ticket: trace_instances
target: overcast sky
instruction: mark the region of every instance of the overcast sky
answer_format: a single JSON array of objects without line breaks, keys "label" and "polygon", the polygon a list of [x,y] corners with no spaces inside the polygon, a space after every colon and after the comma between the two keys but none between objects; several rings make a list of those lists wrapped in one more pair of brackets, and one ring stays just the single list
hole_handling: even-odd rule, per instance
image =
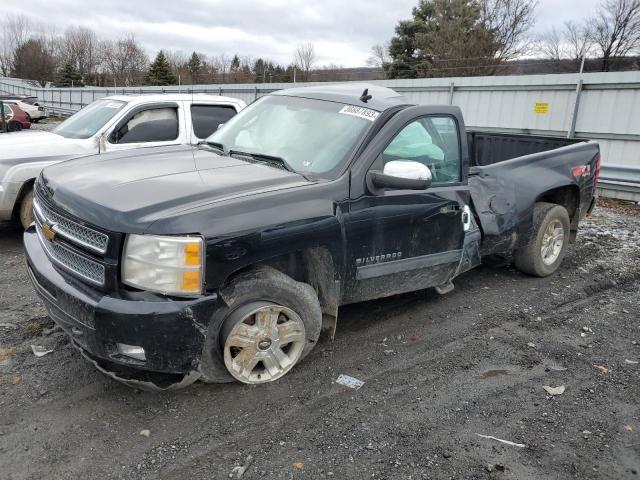
[{"label": "overcast sky", "polygon": [[[94,29],[101,38],[116,38],[130,32],[134,32],[151,56],[161,49],[180,50],[189,53],[195,50],[211,55],[223,53],[268,58],[281,63],[290,63],[297,43],[314,42],[319,65],[334,64],[345,66],[363,66],[372,45],[384,42],[390,38],[398,21],[410,17],[410,13],[417,0],[181,0],[174,1],[133,0],[0,0],[0,18],[6,13],[24,13],[36,21],[56,25],[60,31],[71,25],[81,25]],[[540,0],[537,15],[537,28],[544,31],[554,25],[559,26],[566,20],[578,20],[594,12],[600,0]]]}]

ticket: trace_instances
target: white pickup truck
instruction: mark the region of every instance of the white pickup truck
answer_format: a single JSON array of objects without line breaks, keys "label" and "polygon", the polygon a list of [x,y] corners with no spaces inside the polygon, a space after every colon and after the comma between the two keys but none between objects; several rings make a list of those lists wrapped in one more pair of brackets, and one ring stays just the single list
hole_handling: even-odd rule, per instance
[{"label": "white pickup truck", "polygon": [[184,144],[195,144],[206,138],[225,122],[246,106],[244,102],[234,98],[202,94],[159,94],[131,96],[110,96],[96,101],[76,113],[62,123],[51,132],[21,132],[0,134],[0,221],[14,219],[26,229],[32,221],[32,184],[43,168],[58,162],[79,157],[146,147],[170,146]]}]

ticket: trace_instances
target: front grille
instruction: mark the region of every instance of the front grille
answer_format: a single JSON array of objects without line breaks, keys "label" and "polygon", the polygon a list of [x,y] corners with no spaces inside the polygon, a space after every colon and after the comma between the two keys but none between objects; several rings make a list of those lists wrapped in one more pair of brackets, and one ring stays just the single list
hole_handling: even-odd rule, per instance
[{"label": "front grille", "polygon": [[69,240],[96,253],[103,254],[107,252],[109,237],[105,234],[80,224],[70,219],[64,217],[55,212],[50,208],[36,196],[34,199],[34,211],[42,223],[46,223],[51,226],[56,233]]},{"label": "front grille", "polygon": [[36,228],[41,244],[51,259],[57,264],[66,270],[94,284],[101,286],[105,285],[105,266],[100,263],[82,255],[67,247],[61,243],[56,241],[50,241],[45,238],[40,221],[36,216]]}]

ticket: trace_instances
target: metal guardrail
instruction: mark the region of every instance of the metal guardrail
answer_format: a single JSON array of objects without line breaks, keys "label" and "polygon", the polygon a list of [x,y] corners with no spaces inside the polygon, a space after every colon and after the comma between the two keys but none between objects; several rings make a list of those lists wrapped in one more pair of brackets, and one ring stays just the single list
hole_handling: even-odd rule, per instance
[{"label": "metal guardrail", "polygon": [[611,191],[620,193],[616,197],[640,202],[640,168],[635,166],[615,165],[601,165],[600,181],[598,186],[601,191]]}]

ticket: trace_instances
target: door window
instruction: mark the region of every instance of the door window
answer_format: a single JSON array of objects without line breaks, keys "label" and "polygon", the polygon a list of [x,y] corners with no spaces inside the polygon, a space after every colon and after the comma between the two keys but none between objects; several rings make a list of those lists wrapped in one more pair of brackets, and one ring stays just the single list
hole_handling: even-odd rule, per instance
[{"label": "door window", "polygon": [[218,129],[219,125],[225,123],[237,113],[235,109],[231,106],[213,105],[191,105],[191,113],[193,130],[197,138],[202,139],[209,137],[212,133]]},{"label": "door window", "polygon": [[388,162],[394,160],[406,160],[419,162],[427,166],[431,171],[434,184],[458,183],[461,179],[460,172],[461,159],[457,125],[454,119],[448,116],[437,117],[432,115],[415,120],[404,127],[388,145],[382,154],[382,167]]},{"label": "door window", "polygon": [[136,113],[124,124],[114,131],[110,138],[110,142],[120,144],[169,141],[176,140],[179,135],[178,113],[176,108],[171,107],[167,108],[154,108],[140,111]]}]

